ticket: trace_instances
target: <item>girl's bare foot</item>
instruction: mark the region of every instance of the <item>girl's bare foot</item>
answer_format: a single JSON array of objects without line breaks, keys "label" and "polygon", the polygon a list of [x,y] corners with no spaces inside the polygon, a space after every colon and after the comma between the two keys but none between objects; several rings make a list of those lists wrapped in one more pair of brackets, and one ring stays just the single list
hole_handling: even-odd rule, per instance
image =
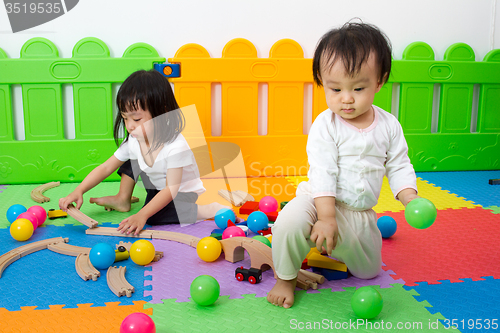
[{"label": "girl's bare foot", "polygon": [[101,206],[121,212],[126,212],[130,211],[131,207],[131,198],[123,198],[119,196],[115,195],[116,196],[108,196],[97,198],[90,198],[90,203],[94,203]]},{"label": "girl's bare foot", "polygon": [[[197,221],[198,220],[202,220],[213,219],[218,211],[223,208],[231,209],[231,207],[226,206],[216,202],[213,203],[205,205],[198,205]],[[243,219],[236,216],[236,223],[239,223],[244,221]]]},{"label": "girl's bare foot", "polygon": [[290,280],[283,280],[278,277],[275,285],[268,294],[267,298],[268,302],[272,303],[273,305],[280,306],[284,308],[289,308],[293,305],[294,301],[294,293],[296,285],[297,278]]}]

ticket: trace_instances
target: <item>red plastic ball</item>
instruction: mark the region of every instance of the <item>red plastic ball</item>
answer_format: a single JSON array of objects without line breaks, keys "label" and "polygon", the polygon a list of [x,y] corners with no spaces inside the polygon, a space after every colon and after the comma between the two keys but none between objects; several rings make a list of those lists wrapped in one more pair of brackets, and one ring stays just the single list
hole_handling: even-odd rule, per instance
[{"label": "red plastic ball", "polygon": [[45,222],[47,217],[47,213],[45,209],[41,206],[31,206],[27,211],[33,214],[37,217],[38,221],[38,226],[40,226]]},{"label": "red plastic ball", "polygon": [[17,219],[22,218],[29,220],[33,225],[34,230],[36,230],[39,224],[38,223],[38,219],[35,214],[34,214],[28,210],[28,211],[23,213],[19,215]]},{"label": "red plastic ball", "polygon": [[231,226],[227,228],[226,228],[223,233],[222,235],[222,239],[225,239],[233,237],[246,237],[246,235],[244,231],[240,228],[236,226]]},{"label": "red plastic ball", "polygon": [[278,203],[276,199],[274,197],[270,196],[264,196],[259,202],[259,210],[265,213],[272,212],[276,212],[278,208]]},{"label": "red plastic ball", "polygon": [[146,314],[140,312],[136,312],[129,315],[122,321],[120,328],[120,333],[156,333],[156,329],[155,324],[151,317]]}]

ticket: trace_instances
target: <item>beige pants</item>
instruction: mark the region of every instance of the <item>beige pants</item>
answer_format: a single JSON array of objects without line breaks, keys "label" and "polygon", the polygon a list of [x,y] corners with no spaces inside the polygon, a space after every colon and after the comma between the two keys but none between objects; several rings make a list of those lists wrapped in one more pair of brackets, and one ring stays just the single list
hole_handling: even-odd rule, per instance
[{"label": "beige pants", "polygon": [[[275,270],[279,278],[285,280],[290,280],[296,277],[303,261],[311,248],[317,246],[310,239],[311,230],[317,219],[317,213],[311,193],[309,183],[303,182],[298,185],[296,197],[288,203],[280,213],[272,229],[273,236],[272,241],[272,251]],[[336,216],[339,232],[336,247],[332,252],[331,256],[345,263],[352,274],[358,278],[369,279],[377,276],[381,268],[381,254],[382,240],[380,232],[377,226],[377,215],[372,209],[361,211],[354,211],[344,204],[336,202]]]}]

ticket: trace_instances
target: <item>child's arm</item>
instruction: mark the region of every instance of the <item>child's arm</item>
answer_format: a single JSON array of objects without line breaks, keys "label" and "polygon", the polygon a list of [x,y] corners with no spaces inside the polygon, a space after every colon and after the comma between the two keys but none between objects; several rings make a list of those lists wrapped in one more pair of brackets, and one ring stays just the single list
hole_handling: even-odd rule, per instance
[{"label": "child's arm", "polygon": [[401,203],[406,207],[407,204],[412,200],[419,197],[414,189],[410,188],[407,188],[399,192],[397,196]]},{"label": "child's arm", "polygon": [[79,210],[83,203],[83,194],[89,190],[94,187],[105,179],[121,166],[124,162],[120,160],[113,155],[106,161],[102,164],[97,167],[88,174],[82,182],[76,187],[74,191],[64,198],[60,198],[59,202],[59,206],[63,211],[67,210],[68,205],[74,202],[76,203],[76,208]]},{"label": "child's arm", "polygon": [[137,213],[121,221],[117,230],[129,234],[133,231],[136,236],[142,230],[148,219],[167,205],[176,197],[182,177],[182,168],[172,168],[167,170],[166,180],[167,178],[166,187],[157,193],[150,202],[146,205]]},{"label": "child's arm", "polygon": [[335,197],[329,196],[324,197],[318,197],[314,199],[315,205],[317,210],[318,220],[314,225],[312,229],[310,239],[316,243],[316,248],[321,252],[322,250],[323,242],[326,241],[326,249],[329,256],[334,248],[335,248],[338,236],[338,227],[335,215]]}]

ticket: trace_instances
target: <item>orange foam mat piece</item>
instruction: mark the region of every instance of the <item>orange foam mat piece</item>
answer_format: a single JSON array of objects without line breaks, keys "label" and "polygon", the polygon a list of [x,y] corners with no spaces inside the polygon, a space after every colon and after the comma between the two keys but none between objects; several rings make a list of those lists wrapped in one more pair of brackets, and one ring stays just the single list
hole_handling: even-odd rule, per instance
[{"label": "orange foam mat piece", "polygon": [[65,305],[51,305],[50,309],[36,310],[36,307],[22,307],[20,311],[9,311],[4,308],[0,308],[0,331],[3,333],[47,333],[60,333],[69,332],[73,333],[80,332],[84,333],[93,332],[97,333],[112,332],[118,332],[122,321],[128,315],[135,312],[142,312],[152,316],[153,309],[144,309],[145,301],[138,301],[131,305],[119,305],[121,302],[114,302],[106,303],[106,307],[92,307],[92,304],[79,304],[77,308],[63,308]]}]

